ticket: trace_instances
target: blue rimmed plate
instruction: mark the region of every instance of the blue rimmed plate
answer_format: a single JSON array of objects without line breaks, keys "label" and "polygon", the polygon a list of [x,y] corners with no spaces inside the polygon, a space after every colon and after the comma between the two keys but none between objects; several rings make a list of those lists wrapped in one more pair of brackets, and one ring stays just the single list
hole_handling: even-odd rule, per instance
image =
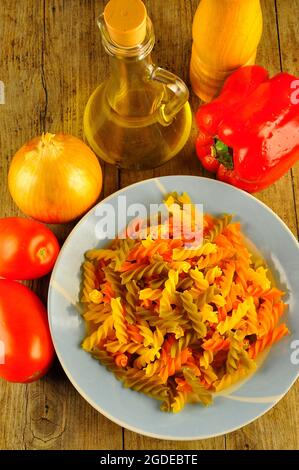
[{"label": "blue rimmed plate", "polygon": [[[249,423],[264,414],[282,398],[297,378],[299,369],[297,364],[299,356],[294,348],[298,347],[295,340],[299,339],[299,244],[285,224],[268,207],[252,196],[229,185],[209,179],[190,176],[170,176],[147,180],[130,186],[112,195],[93,208],[76,226],[64,244],[51,277],[48,302],[50,329],[58,357],[68,377],[80,394],[97,410],[116,423],[135,432],[162,439],[179,440],[194,440],[212,437],[233,431]],[[101,205],[109,202],[113,207],[117,219],[119,196],[126,196],[126,204],[141,203],[147,207],[151,204],[160,204],[164,194],[172,191],[187,192],[195,203],[202,203],[204,211],[217,215],[223,213],[234,213],[237,219],[241,221],[245,233],[263,255],[274,274],[278,287],[288,288],[286,301],[289,305],[286,321],[291,331],[291,335],[285,338],[273,347],[261,366],[252,376],[238,387],[216,396],[214,404],[207,408],[196,405],[189,405],[179,414],[162,413],[159,409],[159,403],[139,393],[123,388],[113,375],[79,347],[85,333],[85,327],[78,308],[78,297],[80,285],[80,268],[85,252],[94,247],[107,245],[107,240],[98,240],[95,228],[99,219],[97,214]],[[125,229],[115,223],[115,232]],[[118,233],[111,233],[114,237]]]}]

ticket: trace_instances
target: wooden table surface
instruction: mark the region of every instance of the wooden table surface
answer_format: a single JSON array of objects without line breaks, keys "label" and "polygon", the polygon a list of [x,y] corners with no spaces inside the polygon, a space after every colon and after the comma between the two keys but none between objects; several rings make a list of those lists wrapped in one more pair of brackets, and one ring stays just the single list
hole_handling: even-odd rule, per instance
[{"label": "wooden table surface", "polygon": [[[9,194],[7,187],[7,174],[11,157],[24,142],[46,130],[54,133],[60,131],[82,137],[82,118],[85,105],[91,92],[108,75],[108,59],[103,50],[95,19],[101,13],[106,2],[101,0],[0,0],[0,79],[5,85],[5,104],[0,106],[0,217],[20,215]],[[299,390],[298,382],[277,406],[260,419],[240,430],[221,437],[201,441],[185,442],[163,441],[145,437],[123,429],[98,413],[80,396],[69,382],[57,361],[46,378],[30,385],[10,384],[0,381],[0,449],[295,449],[299,447],[299,408],[296,401]],[[189,83],[188,76],[191,42],[191,27],[198,0],[146,0],[146,5],[154,23],[157,39],[154,55],[158,64],[176,73]],[[272,74],[282,70],[299,75],[298,52],[299,48],[299,0],[262,0],[264,19],[264,31],[257,62],[269,69]],[[195,156],[194,148],[195,126],[191,138],[181,154],[164,166],[156,170],[136,173],[118,170],[103,163],[104,183],[102,197],[130,184],[153,176],[180,174],[202,175],[203,171]],[[277,212],[297,237],[299,228],[297,215],[299,211],[299,167],[298,165],[277,183],[256,196]],[[47,279],[30,285],[46,300]],[[62,242],[68,234],[72,225],[54,226],[55,232]],[[198,106],[198,100],[192,95],[191,102],[194,110]]]}]

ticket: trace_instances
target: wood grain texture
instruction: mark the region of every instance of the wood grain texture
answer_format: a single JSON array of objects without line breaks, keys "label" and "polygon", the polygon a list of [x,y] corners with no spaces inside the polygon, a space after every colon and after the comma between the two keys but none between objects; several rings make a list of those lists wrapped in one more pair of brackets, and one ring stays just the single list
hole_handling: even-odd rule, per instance
[{"label": "wood grain texture", "polygon": [[[280,44],[280,50],[282,70],[294,74],[297,78],[299,75],[299,59],[298,55],[299,45],[299,29],[298,25],[299,11],[299,0],[289,0],[286,2],[283,0],[276,0],[277,22]],[[293,186],[293,190],[295,201],[295,212],[297,224],[297,234],[299,238],[299,162],[291,170]]]},{"label": "wood grain texture", "polygon": [[[31,136],[41,132],[41,117],[45,102],[45,96],[42,81],[42,61],[41,48],[37,48],[36,44],[42,45],[43,35],[43,12],[42,3],[24,2],[23,7],[17,10],[15,3],[5,0],[1,2],[0,39],[1,43],[0,56],[0,79],[5,83],[5,105],[0,105],[0,147],[1,151],[0,164],[1,183],[0,188],[0,208],[1,216],[19,215],[19,212],[14,205],[7,190],[6,178],[11,157],[20,146]],[[0,405],[2,411],[0,415],[0,447],[6,449],[22,449],[26,447],[24,436],[24,429],[26,421],[28,398],[28,387],[24,385],[13,385],[0,381]]]},{"label": "wood grain texture", "polygon": [[[108,58],[103,49],[95,21],[97,15],[103,11],[106,0],[22,0],[21,5],[15,0],[2,0],[0,7],[0,79],[5,83],[6,105],[0,105],[0,217],[19,214],[8,193],[6,180],[10,159],[17,149],[27,140],[45,130],[53,132],[64,131],[82,137],[82,116],[87,99],[96,86],[107,77],[109,65]],[[299,390],[298,382],[277,406],[263,417],[243,429],[219,438],[193,442],[175,442],[150,439],[122,429],[105,418],[86,403],[68,381],[57,360],[46,379],[30,385],[13,385],[0,381],[0,449],[225,449],[297,449],[299,442],[299,414],[296,400]],[[154,55],[156,63],[179,75],[189,84],[189,65],[191,45],[191,27],[198,0],[144,0],[154,24],[157,39]],[[262,0],[264,19],[264,32],[257,61],[268,68],[272,74],[282,69],[298,75],[299,0]],[[144,172],[120,171],[103,163],[104,183],[102,197],[109,195],[117,189],[150,177],[174,174],[205,174],[195,156],[194,143],[196,128],[194,124],[190,139],[181,154],[160,168]],[[299,172],[297,166],[277,183],[256,196],[277,212],[296,235],[299,229],[296,215],[299,210]],[[30,284],[45,301],[47,291],[48,279]],[[61,241],[65,239],[73,224],[52,227]],[[193,110],[198,108],[198,100],[192,93],[190,99]]]}]

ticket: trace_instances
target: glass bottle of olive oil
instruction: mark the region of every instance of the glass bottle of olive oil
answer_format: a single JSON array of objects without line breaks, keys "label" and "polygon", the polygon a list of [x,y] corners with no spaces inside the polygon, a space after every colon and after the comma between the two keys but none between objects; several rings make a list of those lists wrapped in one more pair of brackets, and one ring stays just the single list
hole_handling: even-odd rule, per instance
[{"label": "glass bottle of olive oil", "polygon": [[189,137],[192,121],[192,115],[188,101],[189,93],[183,81],[171,73],[154,65],[151,58],[151,54],[155,41],[153,28],[142,0],[110,0],[98,21],[102,36],[103,45],[110,57],[111,67],[111,74],[109,79],[98,87],[91,96],[86,107],[84,117],[84,133],[90,145],[98,156],[104,160],[121,168],[139,170],[157,167],[175,156],[184,146]]}]

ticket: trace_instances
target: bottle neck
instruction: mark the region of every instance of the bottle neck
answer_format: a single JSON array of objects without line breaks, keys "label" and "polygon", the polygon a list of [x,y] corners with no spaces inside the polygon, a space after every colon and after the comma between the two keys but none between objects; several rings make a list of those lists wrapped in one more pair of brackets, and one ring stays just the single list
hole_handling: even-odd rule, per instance
[{"label": "bottle neck", "polygon": [[150,53],[149,55],[140,60],[133,58],[128,59],[124,59],[120,57],[110,57],[110,78],[109,82],[110,84],[109,88],[117,89],[124,93],[129,90],[135,90],[143,87],[146,82],[149,78],[151,74],[153,67],[152,58]]},{"label": "bottle neck", "polygon": [[107,29],[104,17],[102,14],[97,21],[101,32],[103,45],[106,51],[109,55],[113,57],[130,58],[134,58],[137,60],[141,60],[150,54],[154,46],[155,42],[155,37],[153,27],[150,19],[147,17],[147,22],[146,35],[143,42],[133,47],[124,47],[119,45],[112,41]]},{"label": "bottle neck", "polygon": [[140,61],[135,58],[126,59],[118,57],[110,57],[111,74],[106,86],[106,95],[109,105],[118,115],[126,117],[143,117],[153,113],[161,101],[163,93],[163,88],[155,82],[150,80],[154,67],[150,53]]},{"label": "bottle neck", "polygon": [[155,42],[155,38],[152,24],[149,18],[147,20],[147,31],[146,36],[143,42],[135,47],[128,48],[119,46],[112,41],[108,33],[103,17],[101,16],[98,20],[98,22],[102,35],[103,46],[110,57],[110,75],[109,79],[106,83],[106,96],[109,105],[119,116],[137,118],[147,116],[154,113],[161,102],[163,95],[163,87],[150,79],[154,69],[151,54]]},{"label": "bottle neck", "polygon": [[128,87],[130,86],[135,87],[141,84],[144,80],[148,79],[151,73],[153,68],[153,64],[151,54],[149,54],[140,60],[138,57],[127,58],[112,56],[110,58],[110,82],[119,83],[120,87],[126,83]]}]

